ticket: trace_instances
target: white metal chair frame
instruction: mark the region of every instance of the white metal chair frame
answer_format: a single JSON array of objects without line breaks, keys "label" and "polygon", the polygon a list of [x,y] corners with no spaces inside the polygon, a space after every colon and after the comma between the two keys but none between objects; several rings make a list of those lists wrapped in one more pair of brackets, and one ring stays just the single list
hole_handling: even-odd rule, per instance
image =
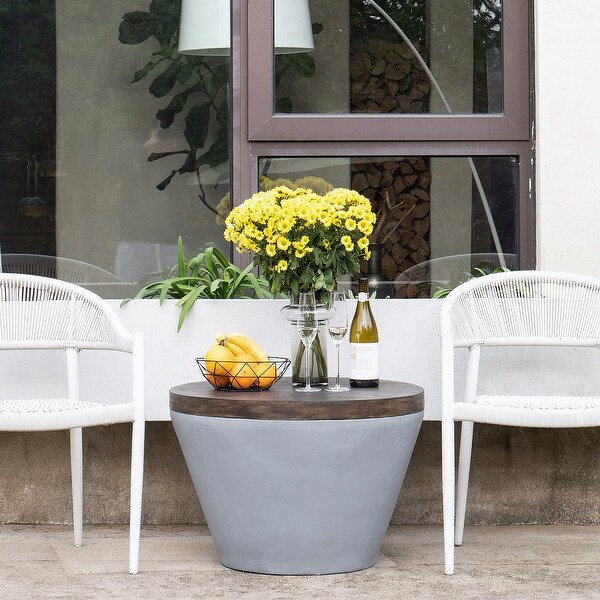
[{"label": "white metal chair frame", "polygon": [[[132,422],[129,573],[138,573],[142,498],[145,426],[143,380],[143,333],[129,333],[107,303],[95,294],[74,284],[54,279],[32,275],[2,274],[0,278],[0,350],[44,349],[64,351],[66,357],[68,392],[65,398],[7,399],[0,400],[0,431],[31,431],[70,430],[74,534],[75,546],[82,546],[83,522],[83,466],[82,427]],[[80,399],[79,352],[86,349],[118,351],[131,354],[132,389],[130,400],[112,404],[91,402]]]},{"label": "white metal chair frame", "polygon": [[[600,279],[573,274],[538,271],[516,271],[485,276],[468,281],[454,289],[445,300],[441,312],[442,366],[442,460],[445,573],[454,573],[454,545],[461,546],[463,538],[474,422],[524,427],[575,427],[600,426],[600,396],[496,395],[478,394],[479,366],[482,346],[554,346],[600,348]],[[469,348],[464,393],[461,399],[455,393],[455,348]],[[455,480],[455,421],[462,421],[457,475]]]}]

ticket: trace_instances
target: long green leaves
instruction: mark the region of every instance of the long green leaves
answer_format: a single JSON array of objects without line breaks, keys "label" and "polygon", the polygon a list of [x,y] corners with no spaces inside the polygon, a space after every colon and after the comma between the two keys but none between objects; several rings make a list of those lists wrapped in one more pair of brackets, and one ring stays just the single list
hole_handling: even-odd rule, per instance
[{"label": "long green leaves", "polygon": [[[178,299],[177,306],[181,308],[177,330],[181,329],[186,316],[198,298],[209,299],[258,298],[272,298],[267,282],[264,278],[256,276],[252,271],[252,263],[243,269],[231,263],[216,247],[209,247],[187,261],[184,255],[182,239],[178,238],[178,261],[169,271],[166,278],[146,285],[135,295],[134,299],[158,298],[161,305],[167,297]],[[122,304],[126,303],[131,299],[125,299]]]}]

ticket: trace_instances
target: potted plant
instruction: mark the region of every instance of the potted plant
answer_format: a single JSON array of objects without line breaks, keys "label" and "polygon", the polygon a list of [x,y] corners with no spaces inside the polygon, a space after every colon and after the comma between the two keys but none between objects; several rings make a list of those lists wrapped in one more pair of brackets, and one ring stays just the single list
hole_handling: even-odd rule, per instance
[{"label": "potted plant", "polygon": [[[232,210],[225,220],[225,239],[235,244],[239,252],[251,252],[254,256],[253,264],[261,269],[262,276],[266,279],[273,294],[286,293],[290,298],[290,308],[292,312],[300,292],[314,292],[322,295],[335,290],[342,277],[358,272],[361,258],[369,259],[369,236],[372,232],[376,218],[368,199],[352,189],[337,188],[320,195],[309,189],[279,186],[257,193]],[[311,381],[327,383],[326,353],[323,346],[325,335],[321,331],[313,343],[311,354],[313,358]],[[304,345],[295,343],[292,348],[292,379],[295,384],[302,383]]]},{"label": "potted plant", "polygon": [[[178,262],[166,272],[164,277],[143,287],[133,299],[150,298],[158,298],[161,304],[168,298],[178,299],[177,305],[180,309],[177,331],[180,330],[187,314],[198,298],[217,299],[248,298],[273,298],[269,291],[267,280],[252,273],[253,264],[242,269],[230,262],[216,247],[210,246],[189,260],[184,257],[182,237],[178,237]],[[126,304],[131,299],[125,299],[122,304]]]}]

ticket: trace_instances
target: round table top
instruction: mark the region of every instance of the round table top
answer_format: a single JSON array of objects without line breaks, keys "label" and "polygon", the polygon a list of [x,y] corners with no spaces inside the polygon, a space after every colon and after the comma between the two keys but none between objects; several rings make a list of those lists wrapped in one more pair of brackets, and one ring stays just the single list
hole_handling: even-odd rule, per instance
[{"label": "round table top", "polygon": [[201,416],[266,420],[343,420],[377,418],[399,416],[422,412],[424,407],[424,389],[411,383],[382,380],[377,388],[353,388],[347,392],[331,393],[323,390],[319,393],[305,394],[295,392],[288,379],[281,380],[267,391],[251,392],[216,390],[208,382],[196,382],[179,385],[170,389],[170,408],[172,412]]}]

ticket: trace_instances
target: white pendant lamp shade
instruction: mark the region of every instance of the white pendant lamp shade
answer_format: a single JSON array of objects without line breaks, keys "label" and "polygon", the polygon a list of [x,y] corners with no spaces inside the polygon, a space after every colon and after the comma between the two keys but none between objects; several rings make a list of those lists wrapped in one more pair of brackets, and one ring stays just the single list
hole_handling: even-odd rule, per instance
[{"label": "white pendant lamp shade", "polygon": [[314,46],[311,19],[309,7],[309,0],[275,0],[274,12],[275,26],[274,42],[276,54],[288,54],[305,52],[314,50]]},{"label": "white pendant lamp shade", "polygon": [[225,56],[230,54],[230,0],[182,0],[178,51],[183,54],[215,56]]},{"label": "white pendant lamp shade", "polygon": [[[230,54],[230,0],[182,0],[179,40],[179,53],[209,56],[225,56]],[[308,0],[275,0],[275,54],[299,53],[314,50],[310,13]]]}]

